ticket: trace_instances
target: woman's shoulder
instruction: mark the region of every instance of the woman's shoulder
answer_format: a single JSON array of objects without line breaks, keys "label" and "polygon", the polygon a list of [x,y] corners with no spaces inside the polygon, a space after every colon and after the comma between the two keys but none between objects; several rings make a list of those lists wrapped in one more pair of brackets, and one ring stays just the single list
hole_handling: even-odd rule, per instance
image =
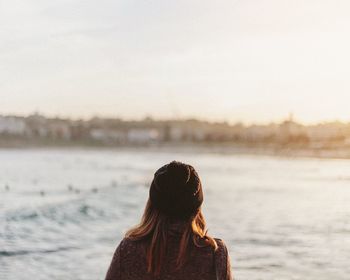
[{"label": "woman's shoulder", "polygon": [[219,238],[214,238],[214,239],[216,243],[217,247],[214,252],[216,258],[221,259],[226,259],[228,256],[228,250],[226,244],[223,239]]},{"label": "woman's shoulder", "polygon": [[128,253],[133,253],[133,254],[138,250],[143,250],[144,248],[143,244],[145,243],[141,240],[136,240],[129,237],[123,237],[118,246],[119,250],[124,253],[122,254],[124,255]]},{"label": "woman's shoulder", "polygon": [[219,238],[214,238],[214,240],[215,240],[218,247],[217,246],[217,250],[223,251],[227,251],[227,247],[226,244],[223,239]]},{"label": "woman's shoulder", "polygon": [[217,244],[217,248],[215,251],[215,260],[216,268],[218,275],[218,279],[232,280],[231,263],[229,253],[227,247],[225,243],[222,239],[218,238],[214,238]]},{"label": "woman's shoulder", "polygon": [[120,241],[118,246],[122,249],[123,249],[135,246],[136,245],[136,241],[128,237],[123,237]]},{"label": "woman's shoulder", "polygon": [[129,246],[133,246],[135,243],[135,241],[129,237],[123,237],[120,242],[119,245],[122,247]]},{"label": "woman's shoulder", "polygon": [[130,238],[124,237],[119,243],[116,248],[110,265],[105,279],[107,280],[116,279],[121,279],[122,268],[127,264],[135,264],[138,260],[142,252],[141,248],[138,243]]}]

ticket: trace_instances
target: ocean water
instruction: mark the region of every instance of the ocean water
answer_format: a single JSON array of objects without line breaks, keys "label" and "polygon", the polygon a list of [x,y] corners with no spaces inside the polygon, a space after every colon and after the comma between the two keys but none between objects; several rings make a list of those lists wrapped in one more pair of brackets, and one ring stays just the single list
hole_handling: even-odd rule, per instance
[{"label": "ocean water", "polygon": [[290,158],[262,156],[206,153],[157,152],[144,149],[112,150],[44,149],[30,150],[0,150],[0,279],[8,280],[31,279],[82,279],[86,280],[103,279],[115,249],[126,230],[140,220],[148,194],[148,188],[156,169],[174,159],[193,164],[202,179],[205,198],[203,209],[208,225],[210,235],[224,239],[231,257],[232,269],[236,279],[246,280],[275,279],[345,280],[350,278],[350,160]]}]

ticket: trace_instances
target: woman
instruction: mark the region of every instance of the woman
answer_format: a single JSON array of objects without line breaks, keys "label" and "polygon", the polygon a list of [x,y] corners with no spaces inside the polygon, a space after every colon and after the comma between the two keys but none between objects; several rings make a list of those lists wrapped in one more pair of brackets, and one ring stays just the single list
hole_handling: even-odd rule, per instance
[{"label": "woman", "polygon": [[148,201],[140,224],[128,231],[116,250],[106,276],[105,280],[149,280],[153,279],[182,280],[212,280],[216,279],[225,280],[232,280],[229,254],[222,239],[213,238],[207,235],[206,224],[200,207],[203,201],[203,195],[201,182],[195,169],[190,165],[175,161],[171,161],[156,171],[150,188]]}]

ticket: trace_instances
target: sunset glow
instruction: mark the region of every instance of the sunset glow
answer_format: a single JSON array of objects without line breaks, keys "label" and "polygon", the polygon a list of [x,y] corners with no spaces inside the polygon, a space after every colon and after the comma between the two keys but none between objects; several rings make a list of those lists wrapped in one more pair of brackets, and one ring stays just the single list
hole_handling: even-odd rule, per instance
[{"label": "sunset glow", "polygon": [[29,114],[37,110],[45,114],[72,117],[88,117],[96,115],[131,118],[142,118],[148,114],[156,118],[175,118],[195,117],[203,119],[254,122],[280,121],[292,112],[298,121],[308,123],[330,120],[350,121],[348,105],[350,101],[350,83],[348,75],[350,40],[348,34],[350,28],[349,1],[283,1],[279,0],[257,1],[220,1],[220,5],[211,1],[175,1],[171,2],[101,1],[98,7],[91,1],[1,1],[0,18],[1,23],[0,110],[2,114]]}]

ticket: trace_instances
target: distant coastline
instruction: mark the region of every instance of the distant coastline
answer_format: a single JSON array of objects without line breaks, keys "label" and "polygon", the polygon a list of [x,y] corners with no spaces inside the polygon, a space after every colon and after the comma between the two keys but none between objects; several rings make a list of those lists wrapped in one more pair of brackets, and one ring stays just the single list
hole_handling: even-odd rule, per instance
[{"label": "distant coastline", "polygon": [[177,151],[230,154],[244,154],[295,157],[334,158],[350,159],[350,123],[332,122],[309,125],[305,125],[295,122],[292,116],[280,123],[273,123],[262,125],[255,124],[247,125],[240,123],[230,124],[226,122],[211,122],[192,119],[155,120],[149,117],[143,120],[133,121],[120,119],[92,118],[88,120],[78,120],[51,118],[38,114],[27,116],[0,116],[0,149],[54,148],[105,149],[145,149],[157,151]]}]

